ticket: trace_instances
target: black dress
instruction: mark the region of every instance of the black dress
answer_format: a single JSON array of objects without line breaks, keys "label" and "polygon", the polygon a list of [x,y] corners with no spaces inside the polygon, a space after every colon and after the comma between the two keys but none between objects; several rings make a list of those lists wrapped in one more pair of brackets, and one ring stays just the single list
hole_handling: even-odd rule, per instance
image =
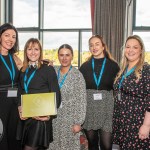
[{"label": "black dress", "polygon": [[[40,121],[30,118],[24,121],[20,121],[21,123],[18,128],[17,138],[21,140],[22,140],[22,146],[27,145],[33,147],[39,147],[43,149],[44,149],[48,148],[49,144],[53,139],[52,134],[52,119],[51,119],[48,121]],[[60,92],[57,79],[56,73],[53,67],[52,66],[42,65],[36,72],[29,85],[28,90],[28,94],[39,93],[56,92],[57,107],[58,106],[60,105]],[[24,78],[25,72],[21,72],[20,77],[20,82],[21,90],[22,88],[21,94],[25,94],[24,83]],[[35,68],[31,66],[29,69],[27,76],[29,79],[29,77],[33,72],[35,69]],[[22,132],[21,130],[22,128]]]},{"label": "black dress", "polygon": [[[150,110],[150,65],[146,64],[145,64],[143,68],[142,73],[140,80],[137,80],[135,76],[134,72],[125,78],[122,83],[121,92],[121,98],[122,99],[118,100],[118,94],[119,90],[118,88],[121,77],[120,77],[114,85],[114,94],[115,102],[113,120],[113,143],[116,144],[120,145],[121,150],[150,150],[150,139],[148,139],[149,138],[143,140],[139,139],[139,134],[138,136],[139,129],[140,127],[143,123],[145,112]],[[149,137],[150,138],[150,134]]]},{"label": "black dress", "polygon": [[[11,87],[11,83],[12,83],[10,76],[10,75],[1,58],[0,59],[0,118],[4,127],[1,126],[1,130],[3,128],[2,139],[1,138],[0,145],[0,150],[19,150],[19,141],[16,140],[16,132],[17,124],[19,119],[18,108],[17,104],[18,98],[16,97],[7,97],[7,92],[9,87]],[[19,72],[15,63],[14,60],[13,60],[15,72],[14,87],[18,86],[17,85],[19,74]],[[8,54],[7,56],[3,56],[3,57],[11,70],[12,70],[11,64]]]}]

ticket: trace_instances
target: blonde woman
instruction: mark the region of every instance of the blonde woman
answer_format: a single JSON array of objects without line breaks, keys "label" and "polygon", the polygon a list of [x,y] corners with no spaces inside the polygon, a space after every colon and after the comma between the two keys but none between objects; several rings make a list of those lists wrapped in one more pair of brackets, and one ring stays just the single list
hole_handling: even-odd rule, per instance
[{"label": "blonde woman", "polygon": [[120,72],[119,72],[114,84],[114,90],[115,102],[113,120],[113,143],[118,144],[121,150],[135,150],[139,149],[146,150],[150,149],[150,133],[149,135],[150,129],[150,65],[144,62],[144,45],[142,40],[138,35],[134,35],[128,37],[125,43],[125,47],[124,47]]},{"label": "blonde woman", "polygon": [[[59,108],[60,102],[60,92],[56,73],[53,67],[41,63],[42,57],[42,47],[38,39],[34,38],[30,38],[26,43],[25,45],[24,52],[24,62],[20,72],[20,93],[23,94],[48,93],[46,92],[56,92],[56,99],[57,105]],[[21,104],[21,100],[20,99],[18,110],[19,110],[20,118],[21,119],[18,125],[17,140],[21,140],[22,148],[24,150],[44,150],[48,148],[49,147],[49,143],[52,142],[53,135],[52,134],[52,117],[48,116],[39,116],[31,118],[23,118],[21,114],[22,112]]]}]

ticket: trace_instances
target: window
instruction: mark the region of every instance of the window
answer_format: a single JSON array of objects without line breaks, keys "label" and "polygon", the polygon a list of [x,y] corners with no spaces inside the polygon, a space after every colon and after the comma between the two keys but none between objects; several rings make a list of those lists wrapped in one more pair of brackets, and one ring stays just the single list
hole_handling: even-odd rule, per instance
[{"label": "window", "polygon": [[17,27],[38,27],[38,0],[14,0],[14,6],[13,11],[14,9],[13,16],[13,24]]},{"label": "window", "polygon": [[77,28],[91,28],[91,24],[90,9],[90,0],[53,0],[55,1],[49,0],[44,0],[44,28],[58,29]]},{"label": "window", "polygon": [[[76,66],[78,63],[78,41],[79,37],[78,36],[78,32],[67,32],[61,31],[63,32],[44,32],[43,40],[44,42],[43,41],[44,50],[47,50],[47,55],[45,55],[45,58],[48,59],[48,58],[54,61],[56,66],[57,64],[58,66],[59,62],[57,58],[57,50],[61,45],[66,43],[72,46],[72,47],[74,51],[74,58],[72,63]],[[51,50],[48,49],[51,48]],[[49,50],[49,54],[48,52]]]},{"label": "window", "polygon": [[24,52],[23,49],[24,51],[24,46],[27,40],[32,37],[37,38],[38,38],[38,33],[36,32],[19,32],[19,36],[18,34],[19,38],[19,50],[20,48],[19,55],[20,59],[23,60],[24,56]]},{"label": "window", "polygon": [[89,51],[89,47],[87,38],[88,40],[91,36],[91,32],[83,32],[82,35],[82,54],[80,60],[81,60],[81,64],[87,60],[91,55],[91,53]]},{"label": "window", "polygon": [[[14,26],[18,28],[19,34],[19,39],[20,49],[23,50],[24,45],[27,40],[32,37],[39,38],[43,46],[44,54],[44,58],[54,60],[56,65],[58,64],[57,54],[57,50],[59,46],[65,43],[69,44],[73,47],[74,51],[74,55],[73,66],[80,66],[84,62],[85,58],[84,58],[88,52],[88,38],[92,35],[91,24],[90,1],[91,0],[68,0],[70,1],[62,0],[54,0],[56,1],[48,0],[13,0],[13,21]],[[20,56],[23,60],[23,51],[20,51]]]},{"label": "window", "polygon": [[150,11],[149,4],[149,0],[143,0],[145,1],[141,0],[136,0],[136,19],[135,26],[144,27],[145,26],[150,27],[150,18],[149,20],[150,16]]},{"label": "window", "polygon": [[150,0],[135,0],[134,3],[134,19],[135,17],[133,24],[133,34],[137,34],[138,35],[143,39],[145,47],[145,52],[146,50],[145,57],[147,62],[150,63],[150,18],[149,20],[150,16],[149,1]]}]

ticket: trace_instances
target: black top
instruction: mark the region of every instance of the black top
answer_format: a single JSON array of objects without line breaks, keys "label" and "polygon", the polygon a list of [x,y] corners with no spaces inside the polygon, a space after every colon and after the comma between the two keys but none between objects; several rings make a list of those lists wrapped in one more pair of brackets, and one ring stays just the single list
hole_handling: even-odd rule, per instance
[{"label": "black top", "polygon": [[[113,83],[116,76],[119,70],[119,67],[117,63],[109,59],[106,59],[106,62],[103,74],[101,80],[101,82],[98,88],[98,90],[108,90],[108,91],[113,89]],[[89,89],[97,89],[96,83],[95,83],[93,75],[92,62],[92,58],[88,61],[84,62],[80,68],[80,70],[84,77],[86,82],[86,88]],[[101,70],[104,58],[99,58],[101,59],[94,59],[95,67],[94,65],[94,70],[96,74],[96,75],[98,79]]]},{"label": "black top", "polygon": [[[16,150],[20,150],[20,146],[18,141],[16,139],[16,133],[17,125],[19,118],[18,108],[17,105],[18,101],[18,97],[7,97],[8,88],[12,87],[12,83],[11,78],[9,72],[5,66],[1,58],[0,59],[0,119],[2,122],[2,126],[0,126],[2,133],[1,131],[2,138],[0,142],[0,150],[10,150],[8,149]],[[13,58],[12,59],[14,65],[15,73],[15,78],[14,80],[15,86],[13,87],[17,87],[17,85],[19,77],[19,71]],[[12,71],[12,68],[11,63],[9,57],[9,55],[3,57],[5,60],[11,71]]]},{"label": "black top", "polygon": [[[52,66],[42,65],[36,72],[34,76],[29,84],[28,90],[28,94],[40,93],[55,92],[56,92],[56,96],[57,106],[58,108],[60,104],[60,92],[56,73],[53,67]],[[20,87],[21,91],[21,94],[27,94],[25,93],[24,84],[24,78],[25,72],[21,72],[20,78],[21,88]],[[29,79],[29,77],[35,69],[35,68],[31,66],[29,69],[27,76],[27,79]]]},{"label": "black top", "polygon": [[[0,91],[5,91],[7,92],[8,87],[11,87],[12,85],[11,77],[10,76],[9,72],[3,62],[1,58],[0,61],[0,73],[1,71],[0,80]],[[19,75],[19,71],[14,60],[13,59],[12,57],[13,62],[15,71],[15,76],[14,83],[15,87],[18,82]],[[11,63],[9,57],[9,55],[5,56],[2,57],[5,59],[5,60],[7,64],[11,71],[12,71],[12,68]]]},{"label": "black top", "polygon": [[[28,145],[34,147],[41,147],[41,149],[47,149],[49,145],[49,143],[53,140],[52,133],[52,122],[53,116],[52,118],[51,116],[49,121],[41,121],[31,118],[29,118],[23,121],[22,120],[18,126],[17,139],[21,140],[22,141],[22,145]],[[35,74],[29,84],[28,90],[28,94],[41,93],[56,92],[56,96],[57,106],[58,108],[60,104],[60,92],[58,84],[56,72],[52,66],[43,65],[38,69],[36,70]],[[22,94],[27,94],[25,93],[24,84],[24,80],[25,72],[21,72],[20,77],[21,95]],[[35,68],[32,66],[30,66],[27,75],[27,81],[32,73],[34,72],[36,68]],[[22,129],[23,127],[23,131]]]}]

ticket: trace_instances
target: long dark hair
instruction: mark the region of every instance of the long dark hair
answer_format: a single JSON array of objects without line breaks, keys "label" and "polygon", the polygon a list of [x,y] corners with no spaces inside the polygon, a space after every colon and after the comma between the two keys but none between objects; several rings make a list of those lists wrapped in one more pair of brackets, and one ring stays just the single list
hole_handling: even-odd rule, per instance
[{"label": "long dark hair", "polygon": [[19,52],[19,46],[18,33],[17,29],[11,24],[10,23],[6,23],[0,26],[0,38],[1,36],[6,30],[11,29],[15,31],[16,35],[16,41],[13,47],[12,46],[12,50],[11,48],[9,52],[12,54],[17,53],[15,52]]}]

